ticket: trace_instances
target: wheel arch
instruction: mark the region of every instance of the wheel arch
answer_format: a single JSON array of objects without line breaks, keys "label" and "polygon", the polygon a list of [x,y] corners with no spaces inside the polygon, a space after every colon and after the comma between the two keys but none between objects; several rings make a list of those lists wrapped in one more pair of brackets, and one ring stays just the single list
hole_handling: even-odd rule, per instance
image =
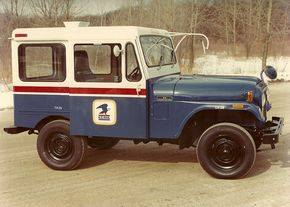
[{"label": "wheel arch", "polygon": [[67,117],[59,115],[50,115],[52,116],[48,116],[42,119],[35,125],[34,129],[40,131],[42,127],[51,122],[57,120],[65,120],[69,121],[69,119]]},{"label": "wheel arch", "polygon": [[[247,127],[260,127],[264,120],[259,115],[259,114],[252,110],[244,110],[222,109],[207,108],[205,109],[200,109],[192,112],[184,119],[180,128],[177,135],[179,142],[180,148],[190,147],[193,143],[197,142],[200,137],[205,130],[210,127],[216,124],[226,122],[236,124],[240,126]],[[194,134],[194,136],[191,135]]]}]

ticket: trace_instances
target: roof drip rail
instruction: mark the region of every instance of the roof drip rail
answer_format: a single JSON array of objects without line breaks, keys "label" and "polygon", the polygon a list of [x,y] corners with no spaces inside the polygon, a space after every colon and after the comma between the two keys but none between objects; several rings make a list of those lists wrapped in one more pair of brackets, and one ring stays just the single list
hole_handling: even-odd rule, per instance
[{"label": "roof drip rail", "polygon": [[175,52],[176,52],[181,44],[185,39],[186,37],[191,36],[199,36],[205,39],[206,40],[206,44],[205,46],[204,41],[202,41],[202,45],[204,53],[206,53],[206,50],[210,49],[209,48],[209,40],[207,36],[201,33],[181,33],[175,32],[171,32],[169,33],[171,37],[183,36],[179,42],[178,43],[174,51]]}]

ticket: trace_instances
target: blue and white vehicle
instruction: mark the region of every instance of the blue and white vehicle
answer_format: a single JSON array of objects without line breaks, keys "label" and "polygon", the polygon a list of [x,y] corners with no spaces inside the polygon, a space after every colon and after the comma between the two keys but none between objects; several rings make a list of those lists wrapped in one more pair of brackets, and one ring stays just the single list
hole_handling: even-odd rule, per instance
[{"label": "blue and white vehicle", "polygon": [[[201,34],[178,34],[156,29],[137,27],[90,27],[85,22],[65,22],[65,28],[22,28],[14,30],[12,36],[12,57],[14,100],[14,127],[4,128],[7,133],[14,134],[26,131],[30,134],[38,134],[37,149],[41,159],[48,167],[58,170],[70,170],[79,166],[85,154],[87,145],[102,150],[111,148],[121,140],[132,140],[136,144],[154,141],[161,145],[167,143],[179,145],[180,149],[192,147],[197,147],[197,155],[201,165],[211,175],[218,178],[236,178],[246,175],[255,161],[256,151],[262,143],[274,146],[278,139],[283,123],[283,118],[274,118],[268,121],[267,112],[271,108],[267,96],[267,84],[262,80],[254,77],[187,75],[181,75],[172,40],[172,36],[183,35],[182,41],[188,35],[197,35],[205,39],[204,49],[208,48],[208,38]],[[271,66],[264,71],[270,78],[275,78],[277,72]]]}]

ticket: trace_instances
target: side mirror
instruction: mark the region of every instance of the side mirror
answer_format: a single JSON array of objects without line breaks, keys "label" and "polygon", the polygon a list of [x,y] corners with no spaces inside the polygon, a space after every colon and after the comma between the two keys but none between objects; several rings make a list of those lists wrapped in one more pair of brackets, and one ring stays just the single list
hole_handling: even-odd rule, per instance
[{"label": "side mirror", "polygon": [[113,53],[115,57],[119,57],[122,52],[123,51],[119,48],[120,47],[116,45],[115,47],[114,45],[113,52]]},{"label": "side mirror", "polygon": [[275,68],[271,66],[266,66],[266,68],[264,70],[265,75],[270,79],[273,80],[277,78],[277,72]]}]

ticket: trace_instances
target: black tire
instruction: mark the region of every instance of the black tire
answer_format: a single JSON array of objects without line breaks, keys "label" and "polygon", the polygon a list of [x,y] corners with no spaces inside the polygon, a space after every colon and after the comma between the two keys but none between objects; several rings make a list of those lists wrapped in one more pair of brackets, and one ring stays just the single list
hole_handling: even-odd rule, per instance
[{"label": "black tire", "polygon": [[47,124],[40,130],[37,141],[37,148],[40,159],[49,167],[56,170],[72,170],[78,167],[82,161],[84,157],[87,146],[86,138],[80,137],[70,137],[70,126],[69,121],[63,120],[56,120]]},{"label": "black tire", "polygon": [[254,141],[256,149],[257,150],[261,147],[262,143],[262,140],[257,138],[255,138]]},{"label": "black tire", "polygon": [[256,149],[254,141],[250,134],[243,128],[235,124],[229,123],[220,123],[209,128],[203,133],[198,143],[197,150],[197,156],[200,163],[204,170],[209,174],[214,177],[224,179],[232,179],[239,178],[245,176],[249,172],[253,165],[256,157]]},{"label": "black tire", "polygon": [[104,138],[92,138],[88,139],[88,145],[92,148],[100,150],[105,150],[110,149],[116,145],[118,144],[119,140],[120,139]]},{"label": "black tire", "polygon": [[249,132],[251,135],[254,141],[256,147],[256,151],[257,150],[261,147],[262,143],[261,135],[254,133]]}]

